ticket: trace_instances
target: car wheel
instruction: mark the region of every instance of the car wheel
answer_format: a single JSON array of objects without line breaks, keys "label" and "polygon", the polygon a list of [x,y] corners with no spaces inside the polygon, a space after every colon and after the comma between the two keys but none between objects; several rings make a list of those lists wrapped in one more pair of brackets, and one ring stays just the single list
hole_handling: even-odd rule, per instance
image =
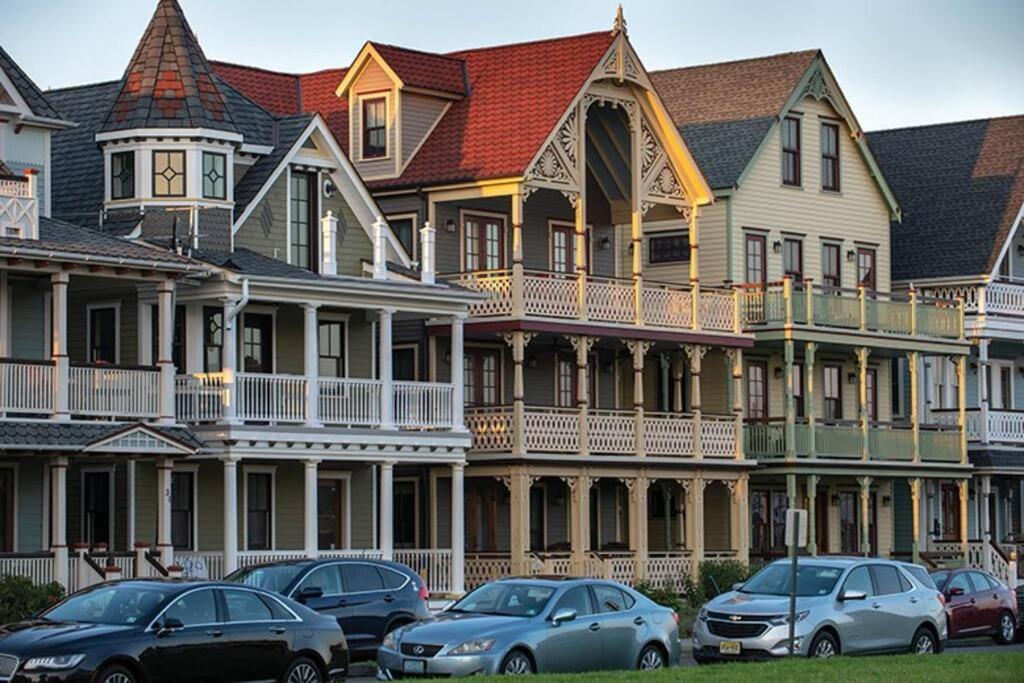
[{"label": "car wheel", "polygon": [[134,673],[129,669],[122,666],[117,665],[104,668],[96,679],[97,683],[136,683],[137,679]]},{"label": "car wheel", "polygon": [[502,675],[529,675],[535,673],[533,662],[525,653],[520,650],[512,650],[502,661],[499,672]]},{"label": "car wheel", "polygon": [[653,645],[647,645],[641,652],[638,661],[638,670],[650,670],[665,668],[665,659],[660,649]]},{"label": "car wheel", "polygon": [[292,662],[286,671],[282,679],[283,683],[322,683],[322,678],[321,673],[319,668],[312,660],[305,658],[299,658]]},{"label": "car wheel", "polygon": [[808,657],[817,658],[831,658],[839,654],[839,647],[835,637],[826,630],[817,634],[812,641],[808,653]]},{"label": "car wheel", "polygon": [[997,643],[1004,645],[1009,644],[1014,642],[1016,634],[1016,625],[1013,616],[1010,612],[1002,612],[999,619],[996,633],[994,637]]},{"label": "car wheel", "polygon": [[922,626],[916,631],[912,640],[910,653],[918,655],[935,654],[938,652],[934,635],[928,628]]}]

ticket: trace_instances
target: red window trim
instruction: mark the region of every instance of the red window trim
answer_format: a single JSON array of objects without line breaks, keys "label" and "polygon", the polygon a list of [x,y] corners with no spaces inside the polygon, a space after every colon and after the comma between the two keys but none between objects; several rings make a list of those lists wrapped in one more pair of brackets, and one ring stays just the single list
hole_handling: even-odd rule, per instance
[{"label": "red window trim", "polygon": [[[824,138],[824,131],[829,130],[834,136],[834,141],[835,153],[831,155],[824,153],[824,144],[821,145],[822,153],[822,174],[821,181],[823,190],[833,192],[841,192],[840,165],[840,128],[838,123],[826,122],[821,122],[823,136]],[[825,171],[826,165],[834,165],[834,185],[827,185]]]},{"label": "red window trim", "polygon": [[[795,124],[795,146],[787,147],[785,141],[785,134],[782,135],[780,140],[782,151],[782,184],[787,186],[798,187],[802,186],[801,169],[802,158],[801,147],[801,121],[799,117],[788,116],[783,119],[783,134],[788,121]],[[794,167],[794,177],[789,180],[786,176],[786,167],[787,155],[791,156],[795,160]]]}]

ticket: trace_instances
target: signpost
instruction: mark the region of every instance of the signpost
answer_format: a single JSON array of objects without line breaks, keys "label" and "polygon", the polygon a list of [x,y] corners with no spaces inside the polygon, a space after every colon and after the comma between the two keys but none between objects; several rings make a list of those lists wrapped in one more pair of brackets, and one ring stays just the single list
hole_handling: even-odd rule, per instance
[{"label": "signpost", "polygon": [[796,654],[795,641],[796,607],[797,587],[797,565],[798,547],[805,547],[807,543],[808,529],[808,515],[807,510],[788,508],[786,516],[785,541],[788,547],[791,567],[789,606],[789,630],[788,635],[790,656]]}]

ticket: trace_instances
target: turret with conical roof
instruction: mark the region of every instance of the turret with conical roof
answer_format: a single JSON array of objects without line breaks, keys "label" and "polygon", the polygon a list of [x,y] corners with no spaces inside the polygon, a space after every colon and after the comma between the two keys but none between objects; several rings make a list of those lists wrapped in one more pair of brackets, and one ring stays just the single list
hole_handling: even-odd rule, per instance
[{"label": "turret with conical roof", "polygon": [[213,76],[208,62],[179,5],[177,0],[159,0],[156,10],[125,71],[119,92],[101,130],[105,132],[151,128],[208,129],[237,132],[224,98]]}]

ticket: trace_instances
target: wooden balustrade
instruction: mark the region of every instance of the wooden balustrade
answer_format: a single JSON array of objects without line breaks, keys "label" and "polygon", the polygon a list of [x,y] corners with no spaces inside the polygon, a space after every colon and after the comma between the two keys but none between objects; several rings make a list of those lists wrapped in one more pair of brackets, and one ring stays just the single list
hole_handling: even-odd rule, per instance
[{"label": "wooden balustrade", "polygon": [[347,426],[376,426],[380,424],[380,394],[383,385],[378,380],[351,378],[332,378],[320,377],[318,381],[318,397],[319,419],[323,424]]},{"label": "wooden balustrade", "polygon": [[[814,426],[814,452],[810,451],[809,426],[803,419],[796,423],[794,454],[798,457],[809,457],[845,459],[863,458],[863,434],[859,421],[817,421]],[[910,462],[914,461],[913,434],[912,425],[908,423],[872,423],[868,432],[868,452],[871,460],[882,461]],[[744,428],[745,455],[754,459],[785,458],[787,449],[785,423],[780,417],[767,420],[748,421]],[[920,445],[921,461],[955,462],[960,460],[959,429],[955,426],[939,428],[925,425],[920,431]]]},{"label": "wooden balustrade", "polygon": [[0,414],[48,414],[54,410],[53,387],[54,365],[48,361],[0,359]]},{"label": "wooden balustrade", "polygon": [[400,428],[417,429],[447,429],[452,427],[454,387],[450,383],[404,382],[393,383],[394,407],[394,417],[396,426]]},{"label": "wooden balustrade", "polygon": [[155,418],[159,416],[160,372],[155,369],[140,369],[101,365],[74,365],[69,369],[68,388],[69,411],[72,415],[93,416],[112,418]]}]

